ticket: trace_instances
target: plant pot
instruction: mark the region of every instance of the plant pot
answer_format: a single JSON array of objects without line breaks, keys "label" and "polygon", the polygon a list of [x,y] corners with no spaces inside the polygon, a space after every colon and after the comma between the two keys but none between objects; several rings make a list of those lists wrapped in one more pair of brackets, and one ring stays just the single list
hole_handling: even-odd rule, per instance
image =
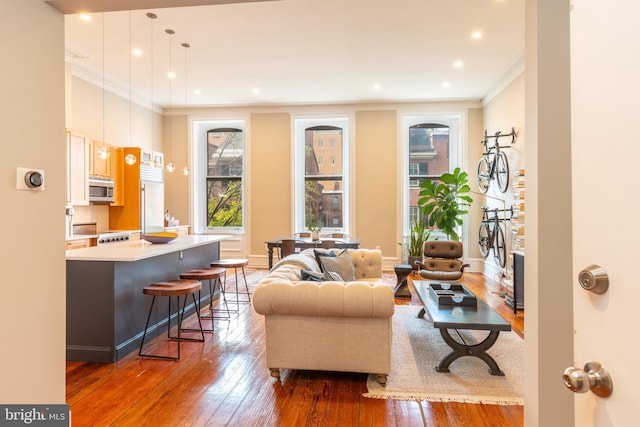
[{"label": "plant pot", "polygon": [[319,240],[319,232],[311,232],[311,238],[314,242],[315,241]]},{"label": "plant pot", "polygon": [[418,261],[422,262],[423,258],[422,256],[408,256],[408,260],[407,264],[408,264],[412,267],[414,271],[417,271],[419,269],[418,265],[415,264],[416,261]]}]

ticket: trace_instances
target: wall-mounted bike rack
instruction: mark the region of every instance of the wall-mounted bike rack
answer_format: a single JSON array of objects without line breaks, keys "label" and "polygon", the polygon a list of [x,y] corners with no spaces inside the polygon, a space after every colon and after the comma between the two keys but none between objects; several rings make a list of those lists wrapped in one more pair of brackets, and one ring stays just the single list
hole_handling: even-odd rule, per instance
[{"label": "wall-mounted bike rack", "polygon": [[[484,145],[484,150],[478,164],[477,177],[478,187],[483,194],[488,191],[491,181],[495,179],[502,194],[506,192],[509,184],[509,166],[507,156],[501,149],[510,147],[507,145],[500,145],[499,140],[502,138],[511,138],[510,144],[515,143],[517,135],[513,126],[510,132],[505,134],[498,130],[494,135],[488,135],[487,130],[484,131],[484,139],[480,142]],[[493,146],[489,146],[488,143],[491,139],[495,140]]]},{"label": "wall-mounted bike rack", "polygon": [[[510,144],[514,144],[516,141],[517,135],[514,127],[512,127],[510,132],[505,134],[500,131],[496,131],[494,135],[488,135],[487,130],[484,131],[484,140],[481,142],[486,145],[489,139],[494,139],[498,140],[501,138],[511,137],[511,139]],[[499,148],[508,148],[508,146],[502,146]]]}]

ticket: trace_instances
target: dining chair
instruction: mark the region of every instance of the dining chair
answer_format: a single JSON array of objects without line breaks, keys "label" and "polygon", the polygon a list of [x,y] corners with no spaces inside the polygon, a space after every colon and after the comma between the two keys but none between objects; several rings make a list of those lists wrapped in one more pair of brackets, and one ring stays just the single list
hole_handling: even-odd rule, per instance
[{"label": "dining chair", "polygon": [[331,233],[326,233],[321,235],[321,237],[328,238],[350,238],[350,235],[349,235],[345,233],[338,232],[335,232]]},{"label": "dining chair", "polygon": [[331,237],[336,238],[350,238],[350,236],[348,234],[344,233],[331,233]]},{"label": "dining chair", "polygon": [[336,246],[336,241],[334,240],[321,240],[321,248],[326,249],[335,248]]},{"label": "dining chair", "polygon": [[295,245],[296,243],[296,239],[280,239],[279,241],[280,245],[277,246],[278,250],[278,254],[279,260],[289,255],[296,253],[296,249]]}]

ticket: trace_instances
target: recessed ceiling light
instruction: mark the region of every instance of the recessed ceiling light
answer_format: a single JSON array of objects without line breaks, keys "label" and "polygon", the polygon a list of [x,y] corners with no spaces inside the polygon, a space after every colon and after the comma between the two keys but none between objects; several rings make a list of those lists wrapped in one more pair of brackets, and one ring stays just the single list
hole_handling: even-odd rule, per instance
[{"label": "recessed ceiling light", "polygon": [[252,91],[254,94],[258,94],[262,91],[258,88],[253,88]]},{"label": "recessed ceiling light", "polygon": [[450,87],[450,83],[448,82],[443,82],[442,85],[443,88],[447,88]]},{"label": "recessed ceiling light", "polygon": [[456,60],[453,64],[454,67],[457,68],[461,68],[463,65],[463,61],[459,60]]},{"label": "recessed ceiling light", "polygon": [[138,48],[136,48],[132,50],[132,54],[135,56],[142,56],[142,50]]},{"label": "recessed ceiling light", "polygon": [[91,21],[91,17],[89,15],[85,14],[81,14],[80,17],[81,20],[86,22],[90,22]]},{"label": "recessed ceiling light", "polygon": [[374,84],[373,86],[373,90],[377,91],[381,90],[381,85],[379,84]]},{"label": "recessed ceiling light", "polygon": [[169,71],[168,73],[168,77],[171,79],[175,79],[176,75],[173,71]]},{"label": "recessed ceiling light", "polygon": [[472,33],[471,37],[474,39],[478,39],[482,38],[482,32],[480,31],[476,31]]},{"label": "recessed ceiling light", "polygon": [[199,89],[196,89],[192,92],[196,95],[199,95],[203,92]]}]

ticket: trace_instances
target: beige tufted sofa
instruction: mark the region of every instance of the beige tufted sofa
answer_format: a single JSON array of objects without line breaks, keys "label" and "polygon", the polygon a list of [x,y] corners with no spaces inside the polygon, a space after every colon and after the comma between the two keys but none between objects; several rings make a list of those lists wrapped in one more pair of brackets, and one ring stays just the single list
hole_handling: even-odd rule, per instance
[{"label": "beige tufted sofa", "polygon": [[308,271],[321,271],[312,250],[308,249],[298,254],[290,255],[282,260],[258,283],[253,296],[253,305],[256,312],[265,316],[267,365],[273,377],[279,378],[281,368],[369,373],[376,374],[378,382],[385,384],[391,368],[392,316],[394,312],[394,298],[392,285],[382,282],[382,258],[380,250],[357,249],[349,251],[357,281],[345,282],[328,281],[324,282],[300,281],[301,268]]}]

